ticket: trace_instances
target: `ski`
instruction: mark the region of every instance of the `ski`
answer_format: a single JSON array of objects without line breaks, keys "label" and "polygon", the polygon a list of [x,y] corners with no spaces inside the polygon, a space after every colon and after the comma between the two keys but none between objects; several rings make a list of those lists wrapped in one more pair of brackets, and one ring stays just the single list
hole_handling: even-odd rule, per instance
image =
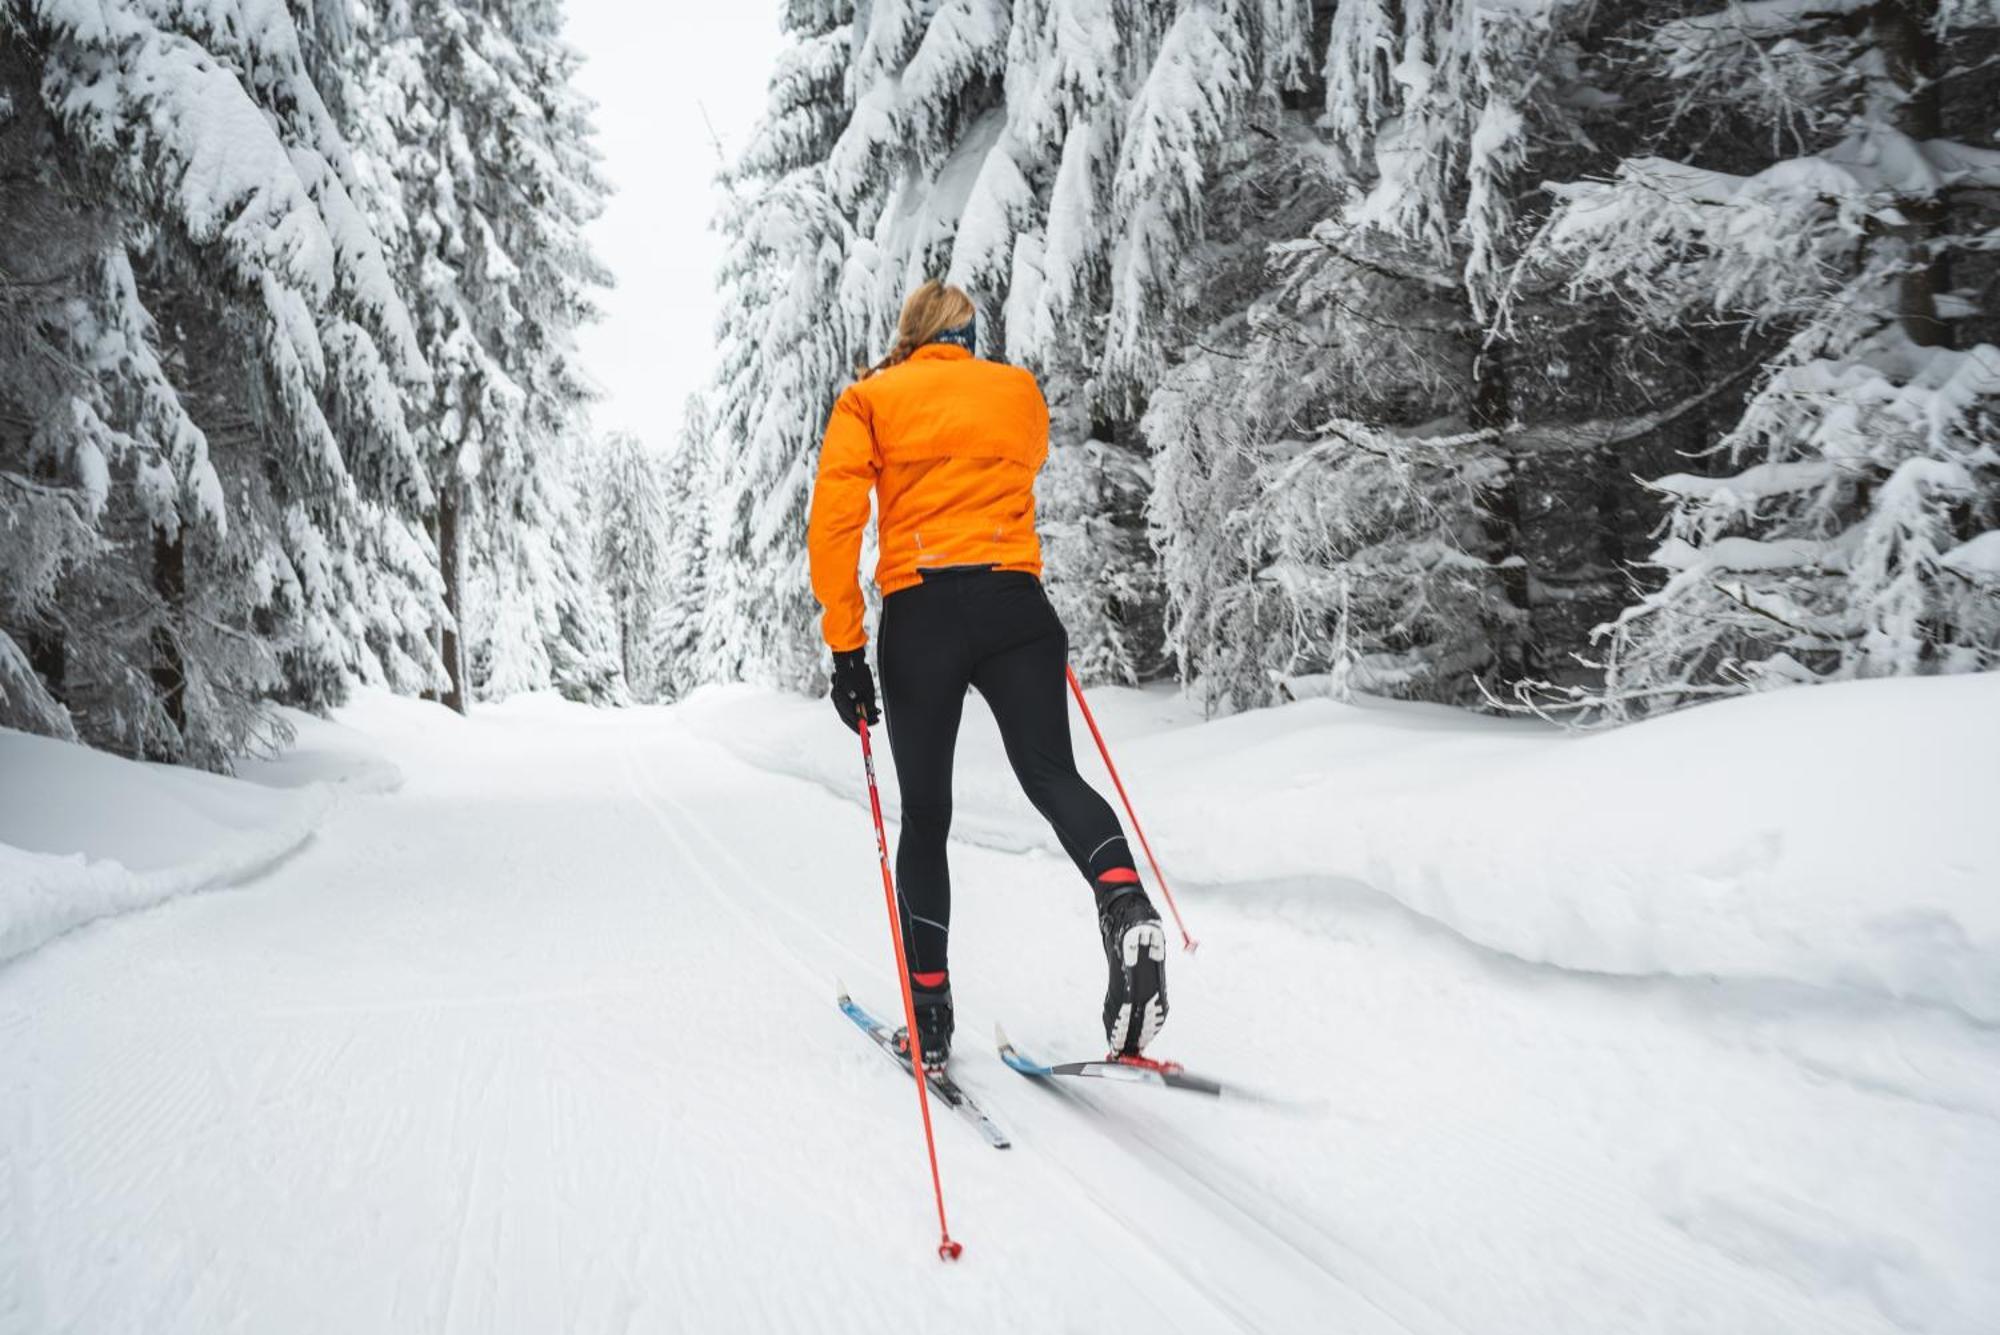
[{"label": "ski", "polygon": [[[989,1144],[997,1149],[1008,1149],[1011,1143],[1007,1135],[948,1073],[926,1071],[925,1078],[933,1094],[945,1105],[970,1123]],[[890,1056],[907,1073],[911,1072],[913,1064],[907,1051],[898,1044],[895,1032],[853,1000],[842,990],[837,997],[841,1011]]]},{"label": "ski", "polygon": [[1001,1058],[1008,1067],[1029,1078],[1050,1081],[1060,1078],[1089,1078],[1115,1082],[1152,1085],[1218,1099],[1258,1104],[1275,1109],[1302,1112],[1320,1112],[1324,1106],[1317,1102],[1297,1102],[1189,1072],[1178,1063],[1157,1061],[1142,1057],[1107,1057],[1102,1059],[1051,1064],[1041,1063],[1021,1052],[996,1025],[995,1036]]},{"label": "ski", "polygon": [[1213,1097],[1223,1097],[1226,1088],[1219,1082],[1189,1073],[1177,1063],[1155,1061],[1145,1058],[1108,1057],[1103,1059],[1060,1063],[1053,1065],[1044,1064],[1022,1054],[996,1026],[996,1039],[1003,1062],[1013,1070],[1031,1078],[1045,1079],[1057,1077],[1090,1078],[1119,1082],[1157,1085]]}]

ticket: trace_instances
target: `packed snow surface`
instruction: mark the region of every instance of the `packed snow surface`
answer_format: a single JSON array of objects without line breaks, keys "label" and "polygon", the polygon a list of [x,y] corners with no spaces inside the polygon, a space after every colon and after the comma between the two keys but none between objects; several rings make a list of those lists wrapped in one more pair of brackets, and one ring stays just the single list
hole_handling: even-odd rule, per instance
[{"label": "packed snow surface", "polygon": [[1094,1056],[1102,966],[1086,891],[1011,787],[983,709],[967,710],[953,867],[959,1077],[1015,1137],[1002,1153],[943,1115],[937,1140],[961,1263],[941,1265],[910,1086],[832,1006],[836,977],[879,1012],[894,1005],[884,910],[855,746],[822,702],[725,689],[668,709],[597,711],[530,697],[459,719],[429,705],[366,694],[291,757],[224,782],[9,738],[0,754],[7,856],[198,878],[199,860],[316,803],[318,831],[253,879],[69,932],[0,967],[0,1331],[994,1331],[1991,1332],[2000,1286],[2000,1026],[1994,1019],[1993,835],[1994,678],[1832,686],[1748,699],[1590,738],[1431,710],[1315,701],[1207,724],[1166,694],[1104,691],[1092,699],[1203,949],[1169,963],[1173,1014],[1158,1052],[1312,1105],[1293,1112],[1113,1085],[1053,1093],[1004,1070],[989,1047],[994,1022],[1042,1058]]}]

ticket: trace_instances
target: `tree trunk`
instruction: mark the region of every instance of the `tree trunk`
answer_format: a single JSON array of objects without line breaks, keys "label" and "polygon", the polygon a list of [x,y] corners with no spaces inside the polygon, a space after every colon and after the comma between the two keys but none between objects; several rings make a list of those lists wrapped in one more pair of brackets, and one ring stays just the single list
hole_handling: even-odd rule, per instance
[{"label": "tree trunk", "polygon": [[[53,699],[66,706],[67,645],[62,625],[54,619],[41,620],[28,634],[26,649],[31,669],[36,673]],[[44,454],[36,459],[32,474],[39,480],[53,483],[58,480],[58,471],[52,458]]]},{"label": "tree trunk", "polygon": [[[1519,615],[1519,633],[1504,637],[1494,646],[1501,684],[1509,685],[1538,676],[1529,574],[1526,564],[1518,460],[1502,449],[1506,467],[1499,481],[1486,491],[1482,522],[1492,560],[1520,559],[1496,571],[1503,595]],[[1505,431],[1511,420],[1511,396],[1505,359],[1506,344],[1498,340],[1475,352],[1473,363],[1474,390],[1471,423],[1479,430]]]},{"label": "tree trunk", "polygon": [[618,613],[619,652],[621,671],[629,691],[633,682],[631,656],[632,629],[630,616],[626,608],[621,606]]},{"label": "tree trunk", "polygon": [[[1887,0],[1877,8],[1873,20],[1875,40],[1883,53],[1890,81],[1899,100],[1892,122],[1897,130],[1919,142],[1943,137],[1942,108],[1937,86],[1938,54],[1935,27],[1937,0]],[[1897,317],[1907,336],[1919,346],[1951,346],[1952,328],[1937,312],[1937,295],[1949,289],[1949,266],[1944,248],[1936,244],[1945,224],[1945,204],[1939,197],[1901,199],[1896,206],[1907,222],[1886,230],[1905,250],[1910,266],[1898,283]]]},{"label": "tree trunk", "polygon": [[67,668],[66,641],[59,627],[46,625],[30,632],[26,648],[30,666],[41,680],[52,698],[58,703],[67,706],[65,691]]},{"label": "tree trunk", "polygon": [[[1596,549],[1601,561],[1632,576],[1632,564],[1647,555],[1666,507],[1660,498],[1635,479],[1679,471],[1713,473],[1718,465],[1709,451],[1716,442],[1714,399],[1682,411],[1665,428],[1639,440],[1608,446],[1597,453],[1598,487]],[[1690,337],[1680,350],[1680,374],[1672,382],[1676,394],[1692,395],[1708,388],[1717,370],[1702,337]]]},{"label": "tree trunk", "polygon": [[[425,514],[424,521],[426,533],[432,543],[432,551],[441,553],[439,525],[437,515],[435,511]],[[442,661],[443,651],[443,622],[432,624],[427,637],[433,653]],[[442,694],[434,684],[426,684],[418,697],[427,702],[442,702]]]},{"label": "tree trunk", "polygon": [[440,489],[437,518],[438,551],[444,586],[444,599],[448,616],[440,635],[440,654],[447,669],[449,684],[442,698],[442,704],[455,711],[465,715],[467,695],[464,657],[460,629],[463,624],[463,565],[460,529],[461,495],[458,483],[453,480]]},{"label": "tree trunk", "polygon": [[1591,461],[1594,486],[1593,502],[1596,518],[1596,555],[1603,564],[1613,570],[1625,570],[1636,556],[1627,520],[1631,463],[1625,450],[1614,444],[1597,450]]},{"label": "tree trunk", "polygon": [[[1884,0],[1873,13],[1873,32],[1897,100],[1892,122],[1898,131],[1919,143],[1943,137],[1942,104],[1937,85],[1939,66],[1936,27],[1938,0]],[[1953,344],[1953,326],[1938,313],[1937,297],[1951,288],[1947,249],[1939,243],[1948,222],[1945,200],[1935,196],[1899,198],[1896,209],[1906,221],[1887,229],[1907,267],[1897,283],[1896,318],[1904,334],[1919,347],[1950,348]],[[1955,639],[1954,628],[1942,617],[1926,615],[1920,626],[1920,661],[1933,662],[1939,644]]]},{"label": "tree trunk", "polygon": [[151,630],[152,662],[150,676],[176,737],[170,754],[158,754],[152,758],[178,761],[184,752],[187,726],[186,707],[186,669],[179,636],[186,586],[184,532],[169,533],[165,527],[155,526],[152,531],[152,586],[162,605],[162,621]]}]

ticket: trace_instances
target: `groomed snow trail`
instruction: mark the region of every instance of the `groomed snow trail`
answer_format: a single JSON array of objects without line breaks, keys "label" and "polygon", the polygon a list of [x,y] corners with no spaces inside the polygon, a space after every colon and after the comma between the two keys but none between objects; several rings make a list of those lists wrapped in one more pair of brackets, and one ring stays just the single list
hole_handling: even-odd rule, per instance
[{"label": "groomed snow trail", "polygon": [[1090,1056],[1102,972],[1085,892],[1053,858],[954,849],[959,1077],[1013,1132],[1015,1149],[997,1154],[947,1115],[936,1126],[961,1265],[940,1265],[910,1087],[833,1007],[836,977],[878,1011],[894,1005],[884,917],[866,814],[817,786],[761,772],[690,732],[671,709],[599,713],[532,699],[461,721],[422,705],[371,698],[351,715],[408,775],[399,793],[346,799],[307,848],[257,882],[82,930],[0,970],[0,1331],[857,1331],[1799,1332],[1976,1331],[1995,1292],[1978,1259],[2000,1234],[2000,1115],[1977,1077],[1959,1107],[1844,1075],[1844,1045],[1888,1044],[1921,1065],[1994,1056],[1991,1036],[1926,1012],[1848,1015],[1815,999],[1574,976],[1490,957],[1374,898],[1282,887],[1193,903],[1203,954],[1169,965],[1175,1010],[1162,1051],[1326,1105],[1311,1117],[1116,1087],[1047,1091],[1005,1071],[989,1048],[995,1019],[1038,1056]]}]

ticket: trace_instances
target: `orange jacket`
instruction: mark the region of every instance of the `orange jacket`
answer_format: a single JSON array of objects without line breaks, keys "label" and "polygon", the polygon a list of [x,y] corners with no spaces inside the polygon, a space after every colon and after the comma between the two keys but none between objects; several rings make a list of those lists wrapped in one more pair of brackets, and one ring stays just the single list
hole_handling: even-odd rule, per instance
[{"label": "orange jacket", "polygon": [[836,653],[865,645],[864,602],[856,573],[872,488],[877,492],[879,556],[874,579],[884,596],[919,583],[923,567],[991,563],[1002,569],[1042,573],[1031,488],[1048,451],[1048,410],[1034,377],[1023,369],[975,358],[955,344],[926,344],[905,361],[850,386],[838,399],[825,431],[807,525],[812,591],[823,609],[823,638]]}]

